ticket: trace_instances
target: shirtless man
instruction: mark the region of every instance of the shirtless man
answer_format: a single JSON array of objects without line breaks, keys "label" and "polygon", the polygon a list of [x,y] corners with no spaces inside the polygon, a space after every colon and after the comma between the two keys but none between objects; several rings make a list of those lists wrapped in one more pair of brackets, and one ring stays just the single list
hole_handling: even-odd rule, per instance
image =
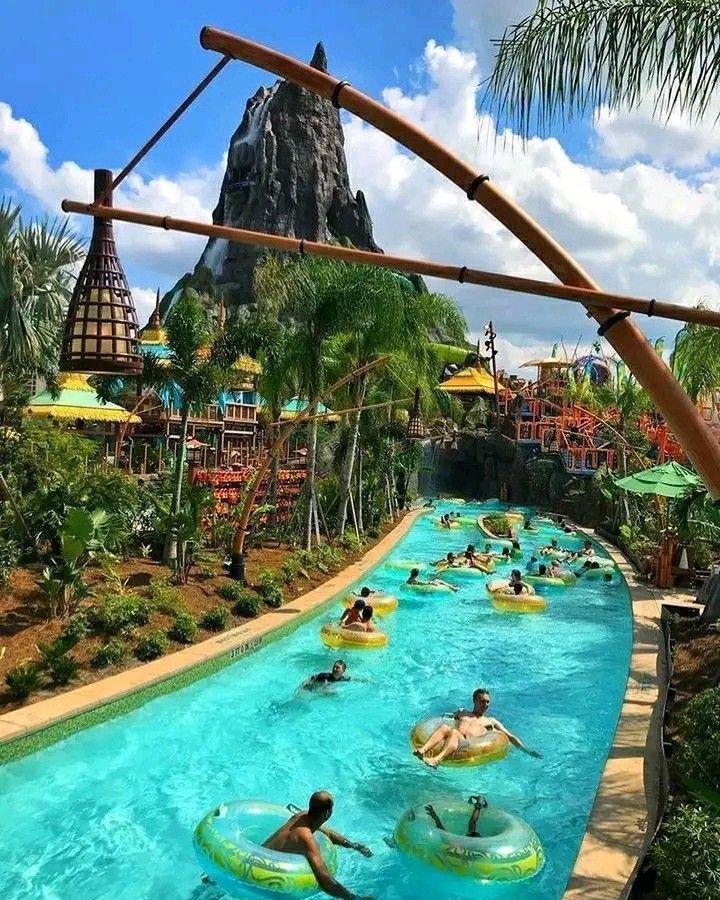
[{"label": "shirtless man", "polygon": [[[417,749],[413,754],[434,769],[448,756],[457,750],[461,742],[472,737],[479,737],[490,731],[497,731],[506,735],[509,741],[517,748],[535,758],[542,758],[541,752],[526,748],[520,739],[511,733],[496,719],[486,715],[490,702],[490,693],[485,689],[479,688],[472,694],[473,706],[472,710],[461,708],[451,714],[455,721],[453,725],[443,724],[436,729],[423,746]],[[434,756],[428,758],[427,753],[439,744],[443,744],[442,749]]]},{"label": "shirtless man", "polygon": [[347,627],[353,624],[361,621],[361,616],[362,612],[367,605],[365,600],[361,598],[358,598],[351,607],[344,610],[341,616],[339,623],[342,627]]},{"label": "shirtless man", "polygon": [[332,816],[334,800],[328,791],[317,791],[311,795],[307,811],[301,811],[294,815],[265,841],[263,846],[281,852],[300,855],[305,857],[320,887],[326,894],[346,900],[374,900],[369,896],[362,896],[349,891],[332,876],[327,867],[314,834],[318,830],[323,832],[333,844],[340,847],[356,850],[366,857],[372,857],[372,851],[363,844],[352,842],[337,832],[323,825]]},{"label": "shirtless man", "polygon": [[455,553],[448,552],[446,556],[432,563],[433,567],[454,568],[461,567],[462,563],[457,558]]},{"label": "shirtless man", "polygon": [[372,620],[374,610],[372,606],[366,604],[361,611],[359,621],[352,622],[351,624],[345,624],[344,627],[350,630],[365,632],[373,632],[377,630]]}]

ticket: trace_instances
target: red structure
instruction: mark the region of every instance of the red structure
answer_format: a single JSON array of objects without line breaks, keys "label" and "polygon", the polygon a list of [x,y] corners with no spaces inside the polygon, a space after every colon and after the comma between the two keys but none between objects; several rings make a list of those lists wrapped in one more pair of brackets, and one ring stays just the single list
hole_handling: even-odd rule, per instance
[{"label": "red structure", "polygon": [[613,435],[603,420],[577,404],[567,402],[564,398],[566,379],[564,372],[558,369],[554,377],[546,377],[525,387],[505,409],[515,420],[515,437],[520,444],[536,444],[542,454],[558,454],[567,472],[575,475],[592,476],[602,465],[611,470],[615,469],[617,457]]},{"label": "red structure", "polygon": [[[197,469],[193,471],[192,478],[195,483],[207,485],[212,489],[216,502],[215,513],[221,516],[230,516],[243,495],[247,485],[256,473],[255,466],[246,466],[232,471]],[[277,477],[276,517],[277,523],[285,523],[290,520],[294,506],[304,485],[306,474],[305,468],[280,468]],[[258,496],[258,503],[266,503],[270,484],[269,472],[262,482]]]}]

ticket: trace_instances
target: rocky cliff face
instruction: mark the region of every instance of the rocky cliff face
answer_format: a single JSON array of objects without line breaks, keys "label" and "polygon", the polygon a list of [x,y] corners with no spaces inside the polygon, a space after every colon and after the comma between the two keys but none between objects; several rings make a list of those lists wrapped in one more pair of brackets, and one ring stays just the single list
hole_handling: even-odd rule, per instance
[{"label": "rocky cliff face", "polygon": [[[344,137],[338,110],[330,103],[289,82],[279,81],[269,88],[261,87],[248,102],[242,121],[230,140],[227,167],[213,219],[213,223],[319,241],[348,241],[360,249],[382,252],[373,239],[371,218],[362,192],[351,193],[344,149]],[[253,272],[265,253],[262,249],[210,238],[192,276],[185,276],[180,284],[208,278],[200,270],[204,267],[211,271],[214,283],[226,286],[224,293],[232,307],[252,302]],[[327,72],[327,61],[323,45],[318,43],[310,64]],[[176,288],[165,297],[163,308],[167,310]]]}]

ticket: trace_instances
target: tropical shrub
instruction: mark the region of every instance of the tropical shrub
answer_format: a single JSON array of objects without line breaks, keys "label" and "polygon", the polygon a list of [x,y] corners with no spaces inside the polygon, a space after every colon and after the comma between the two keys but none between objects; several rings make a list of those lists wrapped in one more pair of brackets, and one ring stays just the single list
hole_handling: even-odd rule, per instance
[{"label": "tropical shrub", "polygon": [[11,694],[17,699],[21,700],[26,698],[33,692],[39,689],[42,682],[39,664],[30,661],[18,665],[10,669],[5,676],[5,682]]},{"label": "tropical shrub", "polygon": [[10,538],[6,539],[0,537],[0,587],[4,586],[8,581],[10,576],[19,563],[21,552],[20,547],[17,542]]},{"label": "tropical shrub", "polygon": [[127,652],[126,647],[121,640],[113,638],[103,645],[96,651],[91,660],[91,665],[96,668],[104,668],[113,665],[119,665],[125,658]]},{"label": "tropical shrub", "polygon": [[236,616],[251,618],[256,617],[262,609],[263,603],[262,598],[250,590],[245,589],[241,589],[238,594],[235,604],[233,608],[233,612]]},{"label": "tropical shrub", "polygon": [[171,584],[168,576],[153,576],[148,587],[148,596],[152,607],[160,612],[170,615],[176,615],[181,612],[185,611],[185,604],[182,592],[179,588]]},{"label": "tropical shrub", "polygon": [[510,521],[503,513],[492,513],[484,517],[484,523],[492,534],[502,537],[510,537],[511,531]]},{"label": "tropical shrub", "polygon": [[715,812],[696,805],[687,804],[678,808],[664,823],[660,839],[651,849],[651,857],[656,868],[658,895],[669,900],[716,900],[720,895],[720,819]]},{"label": "tropical shrub", "polygon": [[131,631],[134,627],[148,624],[151,613],[151,607],[148,600],[132,592],[122,592],[111,592],[103,594],[99,600],[88,612],[89,621],[93,630],[112,635],[123,634]]},{"label": "tropical shrub", "polygon": [[228,581],[220,586],[217,590],[218,595],[229,602],[235,602],[248,591],[240,582]]},{"label": "tropical shrub", "polygon": [[206,612],[201,622],[201,627],[208,631],[219,632],[224,630],[227,626],[229,619],[229,610],[225,606],[218,604]]},{"label": "tropical shrub", "polygon": [[715,791],[720,792],[720,688],[711,688],[701,692],[690,700],[681,718],[679,729],[682,740],[673,756],[673,762],[680,773],[699,782]]},{"label": "tropical shrub", "polygon": [[293,554],[289,555],[281,565],[282,578],[285,584],[289,584],[293,581],[301,574],[308,575],[304,571],[302,562]]},{"label": "tropical shrub", "polygon": [[69,655],[65,654],[56,657],[47,663],[47,670],[50,677],[54,684],[59,685],[66,685],[77,676],[79,668],[78,664],[74,658]]},{"label": "tropical shrub", "polygon": [[284,595],[280,576],[272,570],[267,568],[260,571],[259,578],[259,591],[265,602],[271,607],[278,608],[282,606],[284,602]]},{"label": "tropical shrub", "polygon": [[189,613],[183,612],[176,615],[172,624],[168,632],[168,636],[174,641],[185,644],[193,643],[197,635],[198,629],[197,620]]},{"label": "tropical shrub", "polygon": [[61,634],[65,638],[72,640],[75,644],[81,639],[86,636],[90,628],[86,611],[81,610],[70,616],[66,622]]},{"label": "tropical shrub", "polygon": [[167,636],[160,629],[155,629],[144,635],[138,642],[135,647],[135,656],[141,661],[151,661],[161,656],[167,651],[169,644]]},{"label": "tropical shrub", "polygon": [[342,546],[349,552],[354,554],[361,552],[364,547],[366,542],[353,531],[346,531],[346,532],[341,539]]}]

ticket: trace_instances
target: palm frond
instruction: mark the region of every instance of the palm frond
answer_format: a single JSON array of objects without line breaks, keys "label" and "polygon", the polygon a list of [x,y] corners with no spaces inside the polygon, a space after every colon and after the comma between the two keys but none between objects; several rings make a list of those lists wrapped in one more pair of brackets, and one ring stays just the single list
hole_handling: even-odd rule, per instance
[{"label": "palm frond", "polygon": [[488,83],[486,102],[497,111],[499,125],[510,124],[525,138],[535,132],[545,134],[555,122],[572,120],[606,104],[609,108],[636,107],[645,96],[653,98],[656,116],[668,116],[677,111],[697,120],[712,108],[720,81],[720,2],[716,0],[540,0],[535,12],[507,30],[498,42],[494,68]]}]

